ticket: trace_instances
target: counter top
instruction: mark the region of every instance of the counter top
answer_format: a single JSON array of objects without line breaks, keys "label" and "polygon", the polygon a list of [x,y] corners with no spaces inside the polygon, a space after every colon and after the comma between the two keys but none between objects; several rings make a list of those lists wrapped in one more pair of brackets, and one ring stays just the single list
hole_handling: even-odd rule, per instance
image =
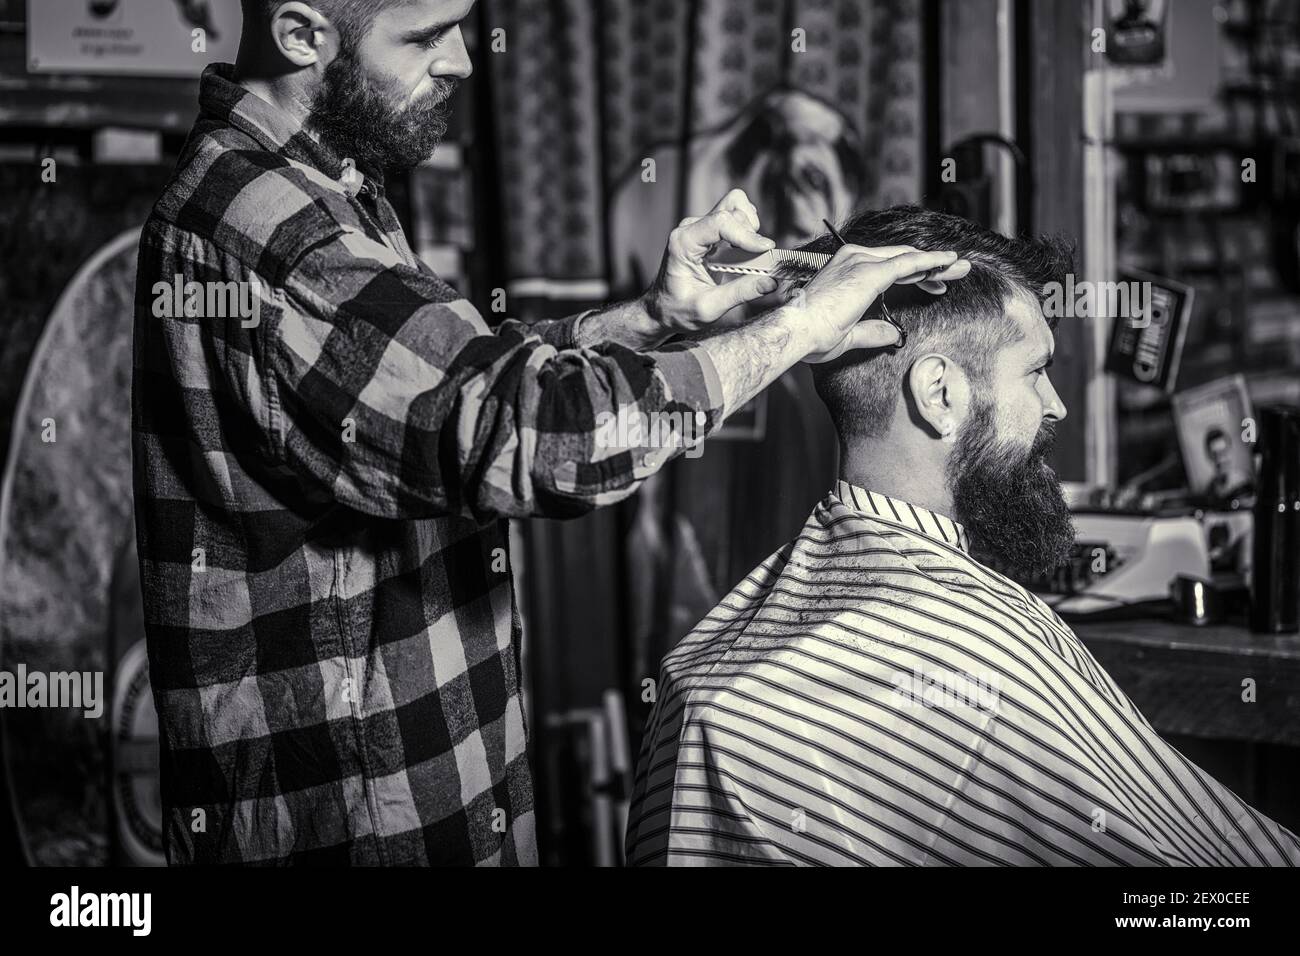
[{"label": "counter top", "polygon": [[1159,615],[1108,620],[1069,621],[1070,625],[1100,663],[1159,731],[1208,738],[1300,745],[1300,635],[1256,635],[1239,623],[1196,627],[1180,624]]}]

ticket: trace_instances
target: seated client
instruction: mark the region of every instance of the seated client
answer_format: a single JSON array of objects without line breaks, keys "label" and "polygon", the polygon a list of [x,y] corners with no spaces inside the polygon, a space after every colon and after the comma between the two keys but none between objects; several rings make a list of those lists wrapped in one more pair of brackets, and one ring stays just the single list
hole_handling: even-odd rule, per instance
[{"label": "seated client", "polygon": [[1046,454],[1066,410],[1049,379],[1055,328],[1040,307],[1047,283],[1064,281],[1070,257],[1051,242],[1004,238],[958,217],[907,207],[864,214],[841,231],[850,243],[952,249],[973,263],[970,275],[937,298],[891,288],[885,304],[908,338],[900,350],[853,352],[814,371],[841,443],[839,479],[794,539],[753,571],[664,660],[641,754],[627,835],[628,862],[634,864],[1267,865],[1300,863],[1298,837],[1257,812],[1166,743],[1053,610],[990,565],[1021,575],[1054,568],[1074,541],[1071,519]]}]

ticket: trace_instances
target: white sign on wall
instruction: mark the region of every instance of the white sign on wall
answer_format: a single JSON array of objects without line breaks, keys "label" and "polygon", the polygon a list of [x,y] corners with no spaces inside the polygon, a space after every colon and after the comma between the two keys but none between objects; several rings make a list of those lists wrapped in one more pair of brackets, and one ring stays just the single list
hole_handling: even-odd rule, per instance
[{"label": "white sign on wall", "polygon": [[106,73],[136,75],[197,76],[210,61],[234,62],[242,20],[239,0],[28,0],[28,70],[34,73]]}]

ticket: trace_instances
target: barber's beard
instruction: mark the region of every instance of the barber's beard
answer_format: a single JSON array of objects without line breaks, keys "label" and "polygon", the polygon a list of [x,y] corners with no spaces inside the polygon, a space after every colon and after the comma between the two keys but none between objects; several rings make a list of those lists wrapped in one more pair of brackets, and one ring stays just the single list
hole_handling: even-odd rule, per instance
[{"label": "barber's beard", "polygon": [[973,553],[1011,575],[1025,578],[1050,572],[1067,557],[1074,539],[1073,523],[1056,476],[1045,462],[1055,439],[1055,423],[1044,423],[1028,451],[997,440],[992,407],[976,407],[963,429],[949,462],[948,473],[957,518],[966,528]]},{"label": "barber's beard", "polygon": [[321,86],[311,105],[310,128],[341,158],[352,158],[357,166],[381,171],[386,168],[409,169],[427,160],[446,133],[451,113],[451,99],[458,84],[454,78],[440,78],[432,91],[413,104],[406,105],[404,95],[394,84],[376,80],[368,76],[351,50],[344,47],[326,69]]}]

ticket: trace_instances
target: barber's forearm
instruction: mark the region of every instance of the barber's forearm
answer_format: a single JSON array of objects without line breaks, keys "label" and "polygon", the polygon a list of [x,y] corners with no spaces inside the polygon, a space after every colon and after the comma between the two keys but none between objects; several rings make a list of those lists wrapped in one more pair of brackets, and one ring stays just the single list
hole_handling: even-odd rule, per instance
[{"label": "barber's forearm", "polygon": [[609,306],[600,311],[583,316],[577,323],[574,333],[574,345],[579,348],[592,348],[604,344],[616,344],[638,351],[652,349],[663,343],[668,336],[662,325],[651,318],[640,298]]},{"label": "barber's forearm", "polygon": [[761,316],[748,325],[702,340],[701,344],[713,362],[721,382],[724,401],[724,416],[734,412],[812,351],[808,337],[801,334],[799,321],[785,308],[778,308]]}]

